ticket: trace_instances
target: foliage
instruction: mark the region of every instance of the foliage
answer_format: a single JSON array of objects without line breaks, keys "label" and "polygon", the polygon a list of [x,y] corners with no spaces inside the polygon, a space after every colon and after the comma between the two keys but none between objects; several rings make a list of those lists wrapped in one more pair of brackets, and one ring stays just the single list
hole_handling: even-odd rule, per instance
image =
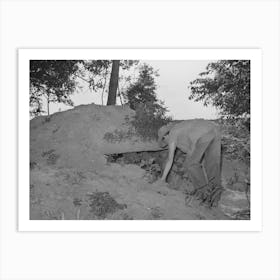
[{"label": "foliage", "polygon": [[151,157],[150,159],[146,160],[141,160],[140,165],[141,168],[145,170],[146,170],[145,178],[147,179],[149,183],[153,183],[154,182],[160,177],[162,172],[160,164],[156,161],[156,159]]},{"label": "foliage", "polygon": [[98,90],[103,88],[105,84],[109,70],[111,66],[111,61],[109,60],[85,60],[81,62],[81,63],[78,75],[76,76],[87,83],[89,88],[94,92],[98,91]]},{"label": "foliage", "polygon": [[204,105],[206,106],[210,104],[218,108],[223,116],[224,115],[238,117],[246,115],[250,115],[250,60],[221,60],[216,62],[210,63],[206,66],[206,71],[199,74],[200,78],[193,80],[190,84],[191,95],[189,97],[190,100],[199,101],[204,101]]},{"label": "foliage", "polygon": [[200,201],[200,204],[204,204],[209,207],[217,207],[222,193],[224,190],[224,188],[215,184],[209,180],[209,183],[205,184],[205,185],[200,187],[193,190],[190,194],[186,193],[185,201],[187,206],[189,206],[189,205],[190,199],[189,201],[190,196],[194,196],[196,199]]},{"label": "foliage", "polygon": [[[79,78],[88,83],[89,88],[94,92],[101,90],[102,94],[101,99],[103,106],[103,97],[105,92],[109,93],[109,87],[108,82],[110,82],[110,77],[111,73],[110,69],[112,69],[113,60],[86,60],[82,62],[79,72],[78,78]],[[118,95],[121,99],[122,91],[120,88],[120,82],[123,80],[130,81],[131,79],[130,74],[127,78],[124,73],[130,70],[133,66],[138,64],[140,62],[137,60],[120,60],[119,65],[120,70],[122,70],[123,76],[120,72],[118,83],[119,84],[118,89]]]},{"label": "foliage", "polygon": [[139,75],[138,79],[133,83],[129,86],[125,95],[125,100],[129,105],[131,109],[135,110],[138,104],[140,103],[144,104],[148,102],[149,102],[156,105],[158,102],[156,95],[156,91],[157,87],[155,80],[155,79],[158,75],[157,71],[153,71],[155,70],[150,66],[146,64],[143,64],[140,68]]},{"label": "foliage", "polygon": [[158,136],[158,131],[161,127],[165,125],[171,121],[171,117],[169,117],[165,116],[164,111],[159,114],[155,114],[154,115],[153,110],[150,109],[154,106],[150,103],[146,104],[139,104],[136,109],[136,113],[134,118],[131,122],[131,123],[134,127],[138,136],[140,136],[143,141],[148,140],[148,141],[152,140],[156,140]]},{"label": "foliage", "polygon": [[222,139],[223,155],[227,158],[231,160],[239,160],[243,162],[248,166],[250,165],[250,132],[246,125],[243,123],[243,119],[236,120],[226,119],[220,119],[219,122],[221,128],[222,134]]},{"label": "foliage", "polygon": [[133,164],[138,165],[138,166],[146,171],[144,178],[150,183],[152,183],[157,180],[160,176],[162,171],[161,168],[161,164],[163,160],[162,153],[165,153],[165,151],[152,151],[148,152],[132,152],[120,154],[112,154],[107,156],[107,162],[111,162],[121,164],[121,165],[126,164]]},{"label": "foliage", "polygon": [[119,129],[116,129],[112,132],[106,132],[104,135],[103,139],[107,141],[108,142],[113,143],[120,142],[124,141],[128,139],[131,139],[135,133],[134,133],[132,129],[127,130],[127,131]]},{"label": "foliage", "polygon": [[78,65],[79,61],[67,60],[30,60],[30,99],[31,115],[39,115],[44,112],[42,109],[42,97],[46,98],[48,104],[54,102],[61,102],[68,105],[73,105],[73,104],[69,96],[72,94],[76,86],[74,74],[78,71]]},{"label": "foliage", "polygon": [[158,220],[162,218],[163,215],[164,217],[164,212],[162,211],[160,207],[156,206],[158,207],[153,207],[150,209],[151,213],[150,213],[152,221],[153,220]]},{"label": "foliage", "polygon": [[107,192],[103,192],[95,191],[95,192],[88,194],[88,199],[90,210],[97,219],[105,219],[108,214],[111,214],[119,210],[122,210],[128,207],[127,206],[126,204],[120,204]]},{"label": "foliage", "polygon": [[49,150],[45,152],[42,153],[42,157],[46,158],[47,162],[48,165],[52,165],[56,164],[57,160],[59,159],[59,155],[55,154],[55,150],[54,149],[50,149],[52,150]]},{"label": "foliage", "polygon": [[[38,116],[46,113],[43,108],[44,102],[44,98],[47,104],[48,113],[49,115],[49,103],[57,103],[61,102],[72,107],[74,105],[70,97],[79,84],[78,82],[86,83],[91,91],[96,92],[102,89],[102,105],[103,103],[103,95],[107,90],[108,82],[110,73],[110,69],[112,65],[112,60],[30,60],[30,116]],[[134,65],[138,64],[138,60],[120,60],[120,67],[124,72],[129,70]],[[123,79],[122,75],[119,79]],[[121,93],[119,90],[119,97]]]},{"label": "foliage", "polygon": [[134,119],[132,123],[136,130],[137,134],[143,138],[143,140],[149,140],[157,138],[157,132],[160,127],[168,123],[171,119],[170,117],[166,117],[167,109],[164,105],[164,103],[157,98],[156,93],[157,86],[155,80],[158,74],[152,67],[146,64],[143,64],[140,69],[139,77],[136,81],[129,86],[125,95],[125,100],[129,105],[131,109],[135,110],[136,114]]}]

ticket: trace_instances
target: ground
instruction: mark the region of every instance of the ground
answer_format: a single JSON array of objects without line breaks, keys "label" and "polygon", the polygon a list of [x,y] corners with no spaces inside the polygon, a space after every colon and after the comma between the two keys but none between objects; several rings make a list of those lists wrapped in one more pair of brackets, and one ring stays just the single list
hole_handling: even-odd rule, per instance
[{"label": "ground", "polygon": [[[194,199],[189,199],[188,193],[192,188],[192,184],[188,179],[187,174],[180,169],[181,160],[184,155],[179,151],[166,184],[158,180],[166,157],[166,151],[156,151],[154,142],[145,143],[132,137],[130,132],[126,134],[122,132],[124,121],[127,117],[130,110],[106,106],[106,113],[100,106],[90,105],[54,115],[50,118],[42,117],[31,121],[30,174],[30,219],[88,219],[157,220],[240,219],[249,219],[249,186],[250,182],[249,173],[249,166],[243,158],[237,155],[235,140],[241,141],[236,134],[234,139],[231,134],[236,131],[222,124],[224,139],[224,143],[227,148],[224,152],[222,168],[222,184],[225,189],[218,207],[210,208],[203,205]],[[104,156],[107,148],[111,152]],[[143,147],[149,147],[143,152]]]}]

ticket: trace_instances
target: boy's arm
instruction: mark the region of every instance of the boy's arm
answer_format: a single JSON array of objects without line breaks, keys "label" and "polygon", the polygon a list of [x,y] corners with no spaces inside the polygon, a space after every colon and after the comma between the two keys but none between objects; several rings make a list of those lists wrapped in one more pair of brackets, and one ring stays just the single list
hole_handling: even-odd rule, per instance
[{"label": "boy's arm", "polygon": [[173,141],[169,143],[169,151],[168,160],[167,160],[163,174],[161,178],[162,181],[166,181],[167,176],[170,170],[173,163],[174,155],[176,148],[176,146],[175,141]]}]

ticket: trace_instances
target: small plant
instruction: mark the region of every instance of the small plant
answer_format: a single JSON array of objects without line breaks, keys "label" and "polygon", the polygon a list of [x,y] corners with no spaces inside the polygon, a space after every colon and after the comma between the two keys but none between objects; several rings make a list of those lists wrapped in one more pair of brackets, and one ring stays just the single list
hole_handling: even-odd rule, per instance
[{"label": "small plant", "polygon": [[158,131],[161,127],[165,125],[171,121],[171,117],[166,117],[162,114],[156,114],[156,113],[148,107],[153,106],[155,105],[143,104],[139,104],[136,108],[136,113],[134,119],[131,120],[131,123],[135,130],[138,136],[140,136],[142,140],[147,141],[156,140],[158,136]]},{"label": "small plant", "polygon": [[53,165],[56,164],[57,161],[59,157],[60,156],[56,154],[52,154],[47,158],[47,162],[49,165]]},{"label": "small plant", "polygon": [[246,209],[238,211],[233,214],[233,218],[237,220],[250,220],[250,209]]},{"label": "small plant", "polygon": [[130,139],[135,135],[135,133],[131,127],[128,131],[117,129],[112,132],[109,132],[105,133],[103,139],[107,141],[108,142],[113,143],[125,141],[125,140]]},{"label": "small plant", "polygon": [[30,169],[33,170],[37,165],[37,163],[35,162],[30,162]]},{"label": "small plant", "polygon": [[195,189],[190,193],[184,193],[186,194],[185,201],[187,206],[194,198],[199,201],[200,201],[200,204],[204,204],[206,206],[210,208],[213,207],[217,207],[222,193],[225,189],[221,186],[216,185],[213,181],[214,179],[215,178],[211,178],[208,183],[200,187]]},{"label": "small plant", "polygon": [[90,210],[97,219],[105,219],[108,214],[112,214],[118,210],[122,210],[128,207],[127,206],[126,204],[120,204],[107,192],[103,192],[95,191],[95,192],[88,194],[88,204],[91,210]]},{"label": "small plant", "polygon": [[53,165],[56,164],[57,161],[59,157],[60,156],[54,153],[56,151],[53,149],[50,150],[42,153],[42,157],[47,157],[47,162],[49,165]]},{"label": "small plant", "polygon": [[53,134],[57,132],[59,129],[59,127],[55,128],[52,132]]},{"label": "small plant", "polygon": [[73,201],[74,206],[77,207],[82,205],[83,201],[82,199],[74,198]]},{"label": "small plant", "polygon": [[227,185],[232,186],[237,183],[239,182],[239,176],[236,171],[233,176],[228,179],[227,184]]},{"label": "small plant", "polygon": [[43,158],[44,157],[49,156],[51,154],[55,152],[55,150],[53,149],[46,151],[41,154]]},{"label": "small plant", "polygon": [[154,158],[151,158],[147,160],[141,160],[140,167],[145,170],[146,170],[146,174],[145,176],[150,183],[152,183],[158,179],[160,177],[161,173],[161,169],[160,165],[156,162]]},{"label": "small plant", "polygon": [[43,213],[43,214],[46,218],[48,220],[59,220],[64,219],[64,213],[62,213],[57,210],[45,210]]},{"label": "small plant", "polygon": [[46,118],[45,116],[45,120],[46,124],[48,122],[50,122],[51,118],[51,116],[47,116]]},{"label": "small plant", "polygon": [[163,216],[163,212],[161,211],[160,207],[154,207],[152,208],[151,209],[151,215],[152,219],[156,219],[155,220],[159,219]]},{"label": "small plant", "polygon": [[74,198],[73,203],[74,205],[77,209],[76,215],[76,219],[79,220],[80,218],[80,207],[83,203],[83,200],[78,198]]},{"label": "small plant", "polygon": [[130,215],[126,213],[123,213],[122,216],[123,220],[133,220],[133,217]]}]

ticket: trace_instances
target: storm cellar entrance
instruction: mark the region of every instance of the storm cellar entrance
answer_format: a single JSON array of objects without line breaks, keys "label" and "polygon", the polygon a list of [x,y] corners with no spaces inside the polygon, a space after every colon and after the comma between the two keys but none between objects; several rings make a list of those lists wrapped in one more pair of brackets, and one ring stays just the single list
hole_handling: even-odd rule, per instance
[{"label": "storm cellar entrance", "polygon": [[[157,151],[133,152],[116,154],[112,154],[107,156],[107,163],[117,163],[122,165],[131,164],[139,165],[138,166],[146,171],[146,177],[149,183],[153,183],[158,180],[159,180],[163,172],[168,155],[167,149],[162,151]],[[178,149],[177,149],[175,153],[173,164],[171,169],[167,178],[168,187],[175,190],[178,190],[189,193],[193,191],[194,189],[184,166],[186,155]]]}]

